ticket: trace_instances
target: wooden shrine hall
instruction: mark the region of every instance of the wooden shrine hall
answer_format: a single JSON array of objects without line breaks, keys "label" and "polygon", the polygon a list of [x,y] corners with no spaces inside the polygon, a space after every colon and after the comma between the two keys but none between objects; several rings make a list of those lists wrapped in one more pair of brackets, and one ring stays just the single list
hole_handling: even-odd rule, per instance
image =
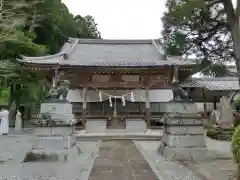
[{"label": "wooden shrine hall", "polygon": [[[46,79],[51,79],[51,83],[54,84],[59,80],[67,80],[71,83],[68,99],[73,105],[73,110],[76,119],[84,124],[93,119],[123,120],[129,118],[142,119],[146,120],[148,127],[150,123],[154,116],[159,115],[160,112],[164,112],[164,107],[157,104],[160,102],[167,102],[172,99],[171,86],[173,79],[183,81],[195,73],[193,69],[196,63],[194,60],[186,59],[182,59],[178,57],[166,57],[163,49],[159,40],[115,40],[93,39],[77,39],[69,38],[68,42],[66,42],[59,53],[40,57],[24,57],[20,60],[25,67],[36,72],[40,72],[46,76]],[[152,112],[150,109],[156,109]]]}]

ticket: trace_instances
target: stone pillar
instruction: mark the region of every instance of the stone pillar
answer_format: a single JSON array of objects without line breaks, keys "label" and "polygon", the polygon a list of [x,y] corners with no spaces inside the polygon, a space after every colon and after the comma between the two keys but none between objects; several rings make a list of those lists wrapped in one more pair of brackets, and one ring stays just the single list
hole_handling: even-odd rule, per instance
[{"label": "stone pillar", "polygon": [[194,103],[176,102],[172,102],[167,105],[167,112],[164,119],[164,134],[162,138],[162,141],[158,149],[159,153],[169,160],[202,160],[207,158],[207,149],[204,136],[204,132],[203,121],[200,114],[197,114],[197,105]]},{"label": "stone pillar", "polygon": [[83,106],[82,111],[82,123],[84,130],[86,125],[86,120],[87,106],[87,89],[88,88],[84,87],[82,92],[83,100],[83,104],[82,108]]},{"label": "stone pillar", "polygon": [[149,92],[149,88],[146,88],[145,91],[145,106],[146,104],[145,108],[146,114],[147,128],[150,128],[151,118],[150,105]]}]

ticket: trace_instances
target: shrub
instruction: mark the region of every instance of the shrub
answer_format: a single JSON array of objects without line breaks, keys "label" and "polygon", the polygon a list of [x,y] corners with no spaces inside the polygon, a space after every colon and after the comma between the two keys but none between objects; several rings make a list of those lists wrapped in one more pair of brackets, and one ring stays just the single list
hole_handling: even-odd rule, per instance
[{"label": "shrub", "polygon": [[206,130],[206,136],[207,136],[212,139],[223,141],[231,141],[232,136],[233,132],[233,129],[228,129],[230,130],[223,129],[216,127],[209,128],[209,126]]},{"label": "shrub", "polygon": [[236,105],[238,105],[239,107],[240,103],[240,96],[238,96],[235,101]]},{"label": "shrub", "polygon": [[232,137],[232,143],[231,141],[232,151],[234,160],[238,165],[238,169],[240,166],[239,167],[240,160],[240,125],[236,127],[234,133]]}]

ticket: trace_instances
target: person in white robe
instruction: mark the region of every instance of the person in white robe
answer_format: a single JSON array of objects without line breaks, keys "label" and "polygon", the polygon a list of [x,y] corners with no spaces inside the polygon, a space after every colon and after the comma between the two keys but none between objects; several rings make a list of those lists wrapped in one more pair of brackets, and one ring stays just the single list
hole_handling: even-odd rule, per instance
[{"label": "person in white robe", "polygon": [[0,135],[7,135],[9,131],[9,121],[8,117],[9,111],[4,109],[2,111],[1,109],[0,116]]}]

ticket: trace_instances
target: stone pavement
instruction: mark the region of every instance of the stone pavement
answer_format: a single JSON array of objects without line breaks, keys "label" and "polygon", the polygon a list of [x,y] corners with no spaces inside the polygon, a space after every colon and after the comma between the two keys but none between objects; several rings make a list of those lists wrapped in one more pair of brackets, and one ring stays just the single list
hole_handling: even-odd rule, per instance
[{"label": "stone pavement", "polygon": [[11,135],[11,133],[6,136],[0,136],[0,143],[1,141],[0,150],[0,180],[88,180],[89,175],[91,171],[94,161],[97,156],[99,148],[101,141],[79,141],[78,144],[80,147],[82,152],[80,156],[76,158],[75,162],[63,163],[59,162],[51,163],[42,163],[38,162],[28,163],[22,163],[25,153],[31,148],[32,144],[32,135]]},{"label": "stone pavement", "polygon": [[115,140],[111,141],[103,141],[100,147],[99,155],[95,161],[93,168],[90,175],[89,180],[127,180],[157,180],[157,177],[148,164],[142,155],[131,140]]},{"label": "stone pavement", "polygon": [[[200,162],[171,162],[167,161],[156,151],[159,146],[159,142],[157,141],[147,142],[149,141],[135,141],[136,146],[137,146],[143,155],[146,160],[149,164],[154,172],[156,173],[160,180],[235,180],[234,178],[236,167],[232,160],[231,155],[227,153],[229,147],[223,143],[221,144],[226,146],[220,146],[219,142],[213,141],[208,140],[208,143],[212,142],[211,147],[211,153],[219,158]],[[219,147],[222,150],[218,150]],[[214,148],[215,145],[215,150]]]},{"label": "stone pavement", "polygon": [[[164,180],[232,180],[236,167],[231,158],[231,154],[228,142],[221,142],[207,139],[208,149],[212,151],[217,151],[222,154],[221,158],[213,160],[193,163],[187,162],[170,162],[165,160],[157,151],[160,141],[134,141],[136,148],[130,140],[122,141],[103,141],[102,145],[100,141],[77,141],[82,153],[74,162],[66,163],[22,163],[25,154],[32,146],[32,135],[27,133],[21,133],[19,134],[15,132],[5,136],[0,136],[0,180],[89,180],[95,180],[97,173],[97,179],[118,180],[119,179],[124,180],[124,175],[127,180],[155,179]],[[108,173],[103,171],[111,171]],[[105,178],[100,177],[105,175]],[[104,172],[104,174],[99,173]]]}]

